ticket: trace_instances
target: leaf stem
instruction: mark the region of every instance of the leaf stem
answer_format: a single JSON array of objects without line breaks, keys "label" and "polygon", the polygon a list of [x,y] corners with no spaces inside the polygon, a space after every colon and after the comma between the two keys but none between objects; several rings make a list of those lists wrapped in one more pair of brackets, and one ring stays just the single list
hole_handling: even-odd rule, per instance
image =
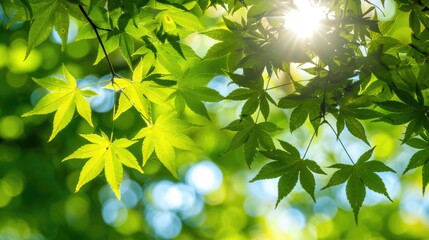
[{"label": "leaf stem", "polygon": [[291,85],[297,82],[304,82],[308,81],[308,82],[312,80],[298,80],[300,81],[295,81],[282,84],[272,87],[264,89],[266,90],[266,91],[275,89],[281,87]]},{"label": "leaf stem", "polygon": [[108,31],[108,29],[105,29],[97,27],[96,25],[91,19],[84,9],[82,5],[79,4],[79,8],[83,14],[86,19],[93,29],[96,35],[104,54],[106,58],[112,75],[111,82],[113,82],[114,78],[117,77],[117,76],[114,69],[110,59],[104,45],[99,33],[98,34],[98,29]]},{"label": "leaf stem", "polygon": [[333,127],[328,121],[324,120],[322,123],[322,124],[325,123],[330,127],[333,132],[337,137],[337,139],[340,143],[345,152],[352,163],[354,165],[355,163],[350,155],[347,150],[345,146],[337,134],[337,133]]},{"label": "leaf stem", "polygon": [[309,144],[308,144],[302,159],[306,159],[305,158],[308,152],[314,138],[316,134],[317,130],[315,131],[314,132],[310,140]]}]

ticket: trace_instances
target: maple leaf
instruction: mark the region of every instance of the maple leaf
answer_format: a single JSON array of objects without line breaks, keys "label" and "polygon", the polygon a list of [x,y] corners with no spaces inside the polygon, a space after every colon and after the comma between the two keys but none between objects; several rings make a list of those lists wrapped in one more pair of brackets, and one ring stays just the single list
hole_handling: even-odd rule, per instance
[{"label": "maple leaf", "polygon": [[162,91],[166,89],[158,86],[156,89],[150,81],[143,81],[149,72],[151,67],[152,66],[148,64],[144,65],[143,58],[139,63],[134,70],[131,80],[124,78],[115,78],[114,83],[105,87],[111,89],[122,90],[118,102],[118,108],[114,115],[114,119],[117,119],[120,115],[128,110],[133,106],[143,117],[146,120],[150,122],[151,117],[150,110],[151,112],[150,101],[162,105],[166,101],[166,96]]},{"label": "maple leaf", "polygon": [[140,139],[144,138],[142,146],[143,162],[143,166],[145,165],[148,159],[155,150],[156,155],[163,165],[177,178],[177,169],[175,157],[175,152],[174,148],[185,150],[196,150],[200,148],[194,143],[192,139],[185,135],[183,131],[193,125],[176,118],[174,118],[172,114],[165,114],[160,116],[159,116],[155,123],[147,127],[140,130],[134,138],[135,139]]},{"label": "maple leaf", "polygon": [[82,90],[77,87],[76,79],[71,75],[63,64],[63,73],[65,77],[65,81],[54,77],[49,77],[41,79],[32,79],[38,84],[50,92],[46,95],[35,105],[34,109],[22,115],[24,117],[35,115],[44,115],[56,111],[53,123],[53,131],[48,141],[50,141],[63,129],[69,124],[72,119],[76,109],[79,114],[92,126],[91,111],[90,105],[85,97],[95,96],[97,94],[90,90]]},{"label": "maple leaf", "polygon": [[136,141],[129,140],[125,138],[116,139],[112,142],[107,135],[102,132],[101,135],[91,134],[83,134],[79,135],[92,143],[83,146],[76,150],[75,152],[63,159],[63,161],[74,159],[83,159],[90,158],[82,168],[76,188],[76,193],[84,185],[99,175],[104,168],[106,178],[117,198],[120,199],[120,186],[123,176],[123,165],[137,170],[142,173],[144,172],[139,165],[134,155],[126,149],[128,147],[134,144]]},{"label": "maple leaf", "polygon": [[251,182],[264,179],[268,179],[280,177],[278,184],[278,199],[276,205],[278,207],[279,202],[292,191],[299,179],[301,185],[306,192],[312,197],[313,201],[316,201],[314,194],[315,188],[315,180],[312,172],[319,174],[326,174],[315,161],[301,158],[299,151],[292,145],[284,141],[278,140],[285,151],[277,149],[269,151],[259,151],[265,156],[276,161],[270,162],[264,166]]},{"label": "maple leaf", "polygon": [[347,198],[353,210],[356,223],[358,223],[358,215],[366,194],[366,187],[378,193],[382,194],[392,201],[386,190],[385,185],[381,178],[375,172],[396,172],[381,162],[376,160],[368,161],[373,153],[374,147],[360,156],[355,165],[343,164],[335,164],[329,167],[339,169],[334,173],[326,186],[321,190],[347,182],[346,191]]},{"label": "maple leaf", "polygon": [[420,149],[420,150],[414,153],[409,162],[406,168],[403,173],[404,174],[409,171],[415,168],[422,166],[422,193],[425,194],[425,190],[427,185],[429,182],[429,138],[426,133],[425,135],[423,132],[420,136],[423,138],[412,138],[407,141],[407,145],[408,145],[414,148]]},{"label": "maple leaf", "polygon": [[186,106],[195,113],[210,119],[207,109],[203,102],[217,102],[223,99],[223,96],[221,95],[215,90],[205,86],[214,76],[213,74],[208,74],[194,73],[191,71],[186,71],[183,75],[178,78],[177,86],[177,90],[170,94],[169,99],[175,98],[175,105],[178,113],[182,114]]},{"label": "maple leaf", "polygon": [[387,114],[378,120],[389,123],[395,125],[399,125],[403,124],[408,123],[404,136],[403,142],[406,143],[412,136],[420,134],[424,129],[429,132],[429,120],[427,116],[429,111],[429,107],[425,104],[425,100],[420,87],[416,84],[415,92],[416,98],[410,93],[395,87],[393,89],[396,95],[403,102],[396,101],[392,101],[378,102],[377,105],[381,108],[389,111],[394,113]]},{"label": "maple leaf", "polygon": [[255,123],[251,117],[247,117],[235,120],[228,125],[225,129],[232,130],[237,132],[232,139],[228,149],[223,153],[226,154],[238,148],[242,145],[244,145],[244,156],[249,168],[253,161],[260,146],[266,150],[271,150],[275,149],[274,143],[269,134],[269,132],[273,132],[280,129],[275,124],[271,122],[267,122]]}]

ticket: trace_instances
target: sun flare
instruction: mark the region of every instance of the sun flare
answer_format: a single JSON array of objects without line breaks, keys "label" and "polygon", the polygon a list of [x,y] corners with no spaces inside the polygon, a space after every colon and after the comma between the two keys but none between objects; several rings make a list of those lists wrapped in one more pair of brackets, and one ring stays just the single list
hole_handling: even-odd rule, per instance
[{"label": "sun flare", "polygon": [[296,33],[299,38],[306,38],[310,37],[320,29],[321,25],[321,21],[326,18],[326,8],[319,5],[310,0],[295,0],[294,3],[296,7],[295,9],[288,11],[285,15],[285,28],[286,28]]}]

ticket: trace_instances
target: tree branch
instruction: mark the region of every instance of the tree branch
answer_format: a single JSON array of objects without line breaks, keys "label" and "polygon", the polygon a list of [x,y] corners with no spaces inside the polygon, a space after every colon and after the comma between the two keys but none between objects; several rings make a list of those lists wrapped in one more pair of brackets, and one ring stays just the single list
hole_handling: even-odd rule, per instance
[{"label": "tree branch", "polygon": [[82,5],[79,4],[79,8],[88,22],[90,24],[94,31],[100,44],[104,54],[107,60],[112,76],[111,82],[112,81],[113,83],[113,79],[117,76],[115,72],[112,64],[104,45],[102,40],[98,31],[98,29],[103,30],[109,31],[109,29],[100,28],[96,26],[96,25],[91,19],[84,9]]}]

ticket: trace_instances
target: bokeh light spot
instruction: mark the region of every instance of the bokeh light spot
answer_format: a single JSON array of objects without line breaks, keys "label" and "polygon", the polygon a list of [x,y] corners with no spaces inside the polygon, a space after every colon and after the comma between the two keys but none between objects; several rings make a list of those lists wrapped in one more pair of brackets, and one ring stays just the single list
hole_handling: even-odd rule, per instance
[{"label": "bokeh light spot", "polygon": [[[8,52],[7,48],[4,44],[0,44],[0,56],[7,56]],[[8,61],[6,60],[9,58],[1,57],[0,58],[0,68],[4,67],[5,66],[6,66]]]},{"label": "bokeh light spot", "polygon": [[221,185],[223,180],[223,176],[221,170],[217,166],[217,165],[212,162],[208,161],[203,161],[191,167],[186,174],[186,182],[195,188],[198,193],[203,194],[207,194],[214,191]]},{"label": "bokeh light spot", "polygon": [[27,82],[28,78],[27,74],[15,74],[11,72],[7,72],[6,76],[6,80],[8,84],[8,85],[14,88],[19,88],[24,86]]},{"label": "bokeh light spot", "polygon": [[10,115],[11,116],[7,116],[0,119],[0,137],[6,139],[16,139],[20,137],[23,133],[24,132],[24,128],[22,120],[16,116]]},{"label": "bokeh light spot", "polygon": [[125,222],[122,224],[116,227],[117,231],[125,235],[131,235],[139,231],[142,223],[141,216],[138,211],[133,210],[129,210],[128,212],[128,216]]},{"label": "bokeh light spot", "polygon": [[157,212],[153,217],[152,221],[150,221],[153,228],[157,235],[163,238],[174,238],[179,235],[182,229],[182,224],[180,218],[175,214],[171,212],[166,211],[164,212]]},{"label": "bokeh light spot", "polygon": [[73,195],[66,201],[65,208],[65,216],[66,220],[70,227],[77,230],[82,230],[86,228],[89,224],[89,218],[88,211],[90,207],[90,204],[88,200],[82,196],[77,195]]},{"label": "bokeh light spot", "polygon": [[97,93],[97,96],[89,97],[88,100],[92,109],[96,112],[102,113],[110,111],[113,107],[114,103],[114,91],[106,89],[102,87],[108,84],[104,81],[108,81],[111,77],[110,75],[106,75],[98,79],[93,76],[88,76],[78,82],[78,87],[85,89],[91,90]]},{"label": "bokeh light spot", "polygon": [[9,186],[8,191],[5,191],[5,194],[11,197],[13,197],[17,196],[22,193],[22,192],[24,188],[24,177],[21,172],[15,171],[9,171],[11,172],[7,172],[3,178],[3,183],[8,185]]},{"label": "bokeh light spot", "polygon": [[126,207],[124,203],[115,199],[109,199],[104,205],[103,203],[102,215],[103,219],[107,224],[112,225],[118,226],[122,224],[126,221],[128,216],[128,212]]},{"label": "bokeh light spot", "polygon": [[377,146],[374,151],[374,157],[377,159],[383,159],[387,158],[392,155],[392,154],[395,149],[395,138],[390,135],[386,133],[379,133],[374,137],[373,142],[373,146]]},{"label": "bokeh light spot", "polygon": [[31,72],[37,70],[40,66],[42,62],[42,56],[37,49],[33,49],[25,60],[25,55],[27,50],[27,46],[25,44],[22,40],[15,40],[11,45],[8,52],[8,66],[9,70],[16,73],[20,73]]}]

